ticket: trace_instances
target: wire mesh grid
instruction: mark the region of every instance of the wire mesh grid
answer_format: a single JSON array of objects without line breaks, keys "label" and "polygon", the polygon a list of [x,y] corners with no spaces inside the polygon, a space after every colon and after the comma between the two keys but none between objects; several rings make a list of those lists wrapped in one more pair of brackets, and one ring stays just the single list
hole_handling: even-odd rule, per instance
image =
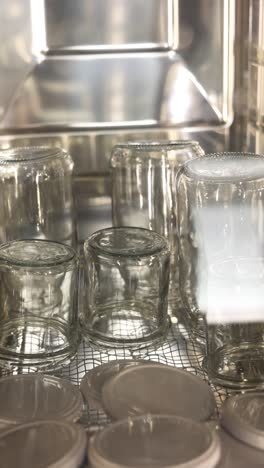
[{"label": "wire mesh grid", "polygon": [[[126,359],[140,359],[149,360],[176,367],[181,368],[198,376],[207,381],[207,375],[202,366],[204,355],[202,348],[187,337],[187,335],[174,324],[171,328],[164,342],[158,347],[149,347],[141,349],[117,348],[119,349],[97,347],[85,340],[81,344],[78,352],[76,356],[69,366],[63,368],[54,375],[69,379],[74,384],[79,386],[85,374],[95,366],[115,360]],[[110,421],[103,410],[90,409],[85,405],[82,418],[80,422],[88,429],[99,429]],[[224,389],[211,385],[213,390],[219,411],[222,403],[229,393]]]}]

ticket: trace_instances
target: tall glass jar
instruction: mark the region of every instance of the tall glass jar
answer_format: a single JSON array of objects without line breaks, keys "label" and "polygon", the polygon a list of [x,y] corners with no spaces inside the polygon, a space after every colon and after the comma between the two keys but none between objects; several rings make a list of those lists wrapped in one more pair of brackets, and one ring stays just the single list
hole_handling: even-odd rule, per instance
[{"label": "tall glass jar", "polygon": [[24,238],[46,239],[58,241],[72,245],[76,244],[76,226],[72,187],[72,180],[73,162],[69,154],[60,148],[42,147],[22,147],[0,151],[0,243]]},{"label": "tall glass jar", "polygon": [[123,143],[114,147],[111,158],[112,184],[112,213],[114,226],[136,226],[153,230],[167,238],[171,253],[170,265],[169,312],[180,320],[182,303],[180,298],[179,279],[177,225],[176,202],[176,176],[181,165],[189,160],[202,156],[204,152],[196,141],[187,140],[177,141],[159,141],[155,142],[149,141]]},{"label": "tall glass jar", "polygon": [[210,379],[222,385],[237,387],[250,387],[264,381],[264,199],[264,156],[247,153],[216,153],[186,163],[179,172],[178,183],[179,236],[180,242],[180,272],[182,296],[187,307],[186,325],[191,331],[192,336],[204,344],[206,339],[207,351],[206,364]]}]

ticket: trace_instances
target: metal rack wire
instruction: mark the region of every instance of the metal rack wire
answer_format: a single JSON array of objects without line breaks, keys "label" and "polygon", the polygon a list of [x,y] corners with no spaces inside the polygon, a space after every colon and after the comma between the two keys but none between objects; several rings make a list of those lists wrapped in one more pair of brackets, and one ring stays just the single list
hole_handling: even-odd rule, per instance
[{"label": "metal rack wire", "polygon": [[[141,359],[150,360],[184,369],[200,377],[207,381],[207,375],[202,366],[204,355],[202,348],[191,340],[181,331],[177,325],[172,325],[166,340],[157,348],[150,347],[142,349],[129,349],[125,348],[111,349],[95,347],[87,341],[83,341],[75,358],[70,364],[59,371],[56,375],[70,380],[74,385],[79,385],[85,373],[94,367],[103,363],[118,359]],[[103,411],[99,411],[85,407],[81,421],[85,428],[93,430],[100,428],[109,422],[107,415]],[[217,405],[219,410],[228,393],[225,389],[211,385],[214,393]]]}]

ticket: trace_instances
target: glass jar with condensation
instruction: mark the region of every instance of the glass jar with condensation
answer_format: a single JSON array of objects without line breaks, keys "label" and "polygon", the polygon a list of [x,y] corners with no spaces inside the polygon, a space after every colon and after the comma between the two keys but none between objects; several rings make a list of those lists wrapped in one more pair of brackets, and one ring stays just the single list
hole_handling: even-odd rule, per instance
[{"label": "glass jar with condensation", "polygon": [[9,366],[28,367],[34,370],[53,368],[67,362],[76,352],[79,341],[77,302],[78,260],[74,250],[69,246],[57,242],[33,239],[35,240],[20,240],[0,245],[0,362],[2,366]]},{"label": "glass jar with condensation", "polygon": [[158,341],[164,337],[168,328],[167,301],[169,278],[169,249],[167,240],[155,232],[146,229],[131,227],[121,227],[104,229],[96,232],[87,239],[84,244],[85,267],[85,280],[86,302],[82,316],[82,324],[83,332],[87,334],[94,343],[108,346],[135,347],[148,345]]},{"label": "glass jar with condensation", "polygon": [[177,226],[176,201],[176,176],[181,165],[187,161],[203,155],[204,153],[198,142],[190,140],[129,142],[117,145],[113,149],[110,162],[112,175],[112,217],[114,226],[134,226],[146,228],[157,232],[167,238],[171,250],[169,298],[169,312],[180,320],[182,312],[181,308],[182,304],[179,288],[179,272]]},{"label": "glass jar with condensation", "polygon": [[3,243],[22,238],[48,239],[62,242],[74,246],[76,242],[76,226],[72,188],[72,180],[73,162],[69,154],[60,148],[45,147],[36,147],[32,146],[1,150],[0,155],[0,242]]},{"label": "glass jar with condensation", "polygon": [[180,269],[182,294],[188,309],[186,316],[186,326],[190,328],[192,335],[202,342],[206,341],[207,349],[206,364],[210,379],[219,384],[241,388],[254,386],[264,382],[264,208],[264,156],[250,153],[217,153],[186,163],[180,170],[178,182],[179,235],[180,243]]}]

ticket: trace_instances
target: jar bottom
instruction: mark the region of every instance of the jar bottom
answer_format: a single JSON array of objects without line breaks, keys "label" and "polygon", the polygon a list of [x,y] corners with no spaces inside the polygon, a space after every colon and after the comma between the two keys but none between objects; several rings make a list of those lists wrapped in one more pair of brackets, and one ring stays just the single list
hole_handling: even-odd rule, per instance
[{"label": "jar bottom", "polygon": [[215,384],[236,389],[240,389],[255,388],[259,386],[263,387],[264,383],[264,343],[258,344],[244,343],[237,346],[224,346],[209,356],[205,357],[203,365],[207,369],[209,379]]},{"label": "jar bottom", "polygon": [[163,340],[166,336],[170,323],[169,317],[164,317],[162,325],[159,325],[157,320],[153,313],[153,309],[146,304],[128,301],[121,304],[120,303],[112,304],[98,308],[94,314],[88,325],[84,324],[84,330],[87,334],[91,342],[98,345],[109,347],[132,347],[134,348],[145,347]]},{"label": "jar bottom", "polygon": [[74,345],[69,343],[69,330],[56,320],[52,319],[49,320],[28,316],[19,318],[0,323],[0,366],[5,367],[11,367],[15,366],[22,367],[29,367],[31,370],[57,368],[67,364],[74,356],[77,351],[78,343],[78,339],[75,340]]}]

